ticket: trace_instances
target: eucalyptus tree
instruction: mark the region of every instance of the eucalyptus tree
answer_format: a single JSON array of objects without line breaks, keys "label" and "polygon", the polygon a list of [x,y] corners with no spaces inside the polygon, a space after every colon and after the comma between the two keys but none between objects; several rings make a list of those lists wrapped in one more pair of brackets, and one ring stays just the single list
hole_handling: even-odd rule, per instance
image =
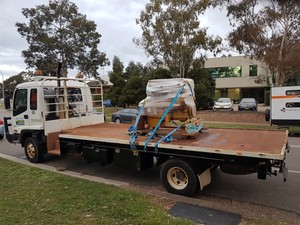
[{"label": "eucalyptus tree", "polygon": [[185,77],[187,72],[191,69],[191,65],[195,59],[203,58],[205,55],[203,50],[218,51],[217,47],[221,42],[221,38],[207,35],[207,28],[201,28],[200,23],[199,16],[211,5],[213,1],[185,0],[151,0],[146,5],[144,10],[142,10],[140,16],[136,21],[142,30],[142,37],[132,39],[136,44],[144,49],[147,55],[153,57],[154,61],[168,67],[171,72],[173,77]]},{"label": "eucalyptus tree", "polygon": [[22,14],[29,20],[25,23],[16,22],[17,31],[25,38],[29,45],[28,49],[22,51],[22,57],[29,68],[42,69],[45,75],[55,75],[58,61],[62,63],[62,71],[66,76],[67,70],[76,68],[81,72],[89,77],[98,75],[97,68],[110,64],[105,53],[98,50],[98,46],[100,42],[101,35],[96,31],[97,25],[92,21],[87,19],[86,15],[79,13],[78,8],[75,4],[67,0],[50,0],[48,5],[38,5],[34,8],[22,8]]},{"label": "eucalyptus tree", "polygon": [[275,86],[283,86],[291,77],[300,76],[300,20],[300,2],[297,0],[281,1],[283,0],[267,0],[263,1],[253,0],[228,0],[227,4],[228,14],[233,29],[229,34],[228,38],[231,46],[238,50],[240,53],[252,56],[260,61],[265,63],[270,71],[273,79],[269,79],[270,83]]}]

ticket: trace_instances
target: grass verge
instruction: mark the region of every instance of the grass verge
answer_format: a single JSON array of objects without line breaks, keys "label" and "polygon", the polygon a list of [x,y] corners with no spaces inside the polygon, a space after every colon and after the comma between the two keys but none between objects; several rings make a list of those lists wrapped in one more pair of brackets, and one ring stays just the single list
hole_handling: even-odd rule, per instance
[{"label": "grass verge", "polygon": [[288,130],[289,134],[300,134],[300,127],[294,126],[287,127],[273,126],[268,125],[246,124],[237,124],[225,123],[221,123],[215,122],[217,123],[204,123],[204,127],[207,128],[217,128],[236,129],[240,129],[259,130]]},{"label": "grass verge", "polygon": [[217,122],[213,123],[205,123],[204,121],[204,127],[209,128],[220,128],[237,129],[245,129],[262,130],[278,130],[278,127],[276,126],[263,125],[251,124],[244,124],[226,123]]},{"label": "grass verge", "polygon": [[122,109],[123,108],[115,107],[105,107],[104,110],[106,121],[107,122],[111,122],[111,116],[113,112],[116,112]]},{"label": "grass verge", "polygon": [[[27,224],[38,225],[45,224],[49,225],[64,224],[68,225],[77,224],[89,225],[98,224],[153,225],[165,224],[184,225],[195,224],[190,221],[170,217],[166,212],[170,202],[122,189],[117,187],[71,177],[8,161],[0,158],[0,186],[1,190],[0,207],[1,215],[0,220],[0,224]],[[240,225],[278,225],[283,223],[270,220],[242,219]]]},{"label": "grass verge", "polygon": [[153,199],[138,193],[131,192],[117,187],[79,179],[15,163],[0,158],[0,188],[1,192],[0,205],[1,216],[0,219],[0,224],[59,224],[118,224],[194,224],[185,220],[172,218],[168,215],[164,206]]}]

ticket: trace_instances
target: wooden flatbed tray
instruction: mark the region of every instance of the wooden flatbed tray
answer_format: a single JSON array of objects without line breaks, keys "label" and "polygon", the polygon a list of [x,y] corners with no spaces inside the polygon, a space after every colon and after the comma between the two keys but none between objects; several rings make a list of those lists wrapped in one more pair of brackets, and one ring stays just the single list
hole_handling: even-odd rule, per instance
[{"label": "wooden flatbed tray", "polygon": [[[231,155],[254,157],[283,160],[285,156],[285,151],[287,143],[288,131],[256,130],[232,129],[204,129],[201,133],[188,139],[180,137],[173,137],[173,141],[169,143],[161,142],[158,147],[160,149],[166,149],[187,150],[191,151]],[[132,125],[126,124],[103,123],[94,125],[82,127],[66,130],[58,136],[61,138],[65,138],[79,140],[85,140],[112,143],[125,144],[129,146],[129,141],[128,128]],[[136,141],[136,146],[143,146],[147,138],[146,136],[139,135]],[[149,142],[148,146],[153,147],[156,142],[160,140],[160,136]]]}]

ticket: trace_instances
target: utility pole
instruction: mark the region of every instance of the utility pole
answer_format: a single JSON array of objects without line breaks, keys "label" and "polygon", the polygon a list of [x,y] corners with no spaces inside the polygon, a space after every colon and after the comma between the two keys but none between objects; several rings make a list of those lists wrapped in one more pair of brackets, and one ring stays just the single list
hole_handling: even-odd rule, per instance
[{"label": "utility pole", "polygon": [[3,91],[2,89],[3,93],[3,107],[4,105],[4,99],[5,95],[4,82],[4,76],[2,72],[0,70],[0,72],[2,75],[2,87]]}]

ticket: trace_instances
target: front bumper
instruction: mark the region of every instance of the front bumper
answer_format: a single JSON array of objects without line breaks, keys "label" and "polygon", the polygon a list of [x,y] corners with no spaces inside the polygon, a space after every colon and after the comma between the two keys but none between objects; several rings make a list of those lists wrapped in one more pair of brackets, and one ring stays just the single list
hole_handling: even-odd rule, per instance
[{"label": "front bumper", "polygon": [[4,127],[6,135],[6,138],[9,143],[13,143],[14,141],[15,140],[19,138],[16,135],[12,134],[10,134],[9,130],[9,126],[11,126],[11,123],[7,122],[12,119],[10,118],[12,117],[5,117],[3,118],[4,122]]},{"label": "front bumper", "polygon": [[215,110],[232,110],[232,106],[221,106],[217,105],[212,108]]}]

